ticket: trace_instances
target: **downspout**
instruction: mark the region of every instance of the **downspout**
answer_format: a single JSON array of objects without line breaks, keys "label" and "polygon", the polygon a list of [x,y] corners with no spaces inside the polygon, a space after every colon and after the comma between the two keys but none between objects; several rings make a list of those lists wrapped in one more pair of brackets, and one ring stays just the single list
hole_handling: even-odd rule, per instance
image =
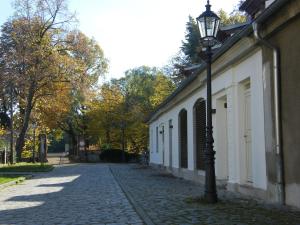
[{"label": "downspout", "polygon": [[253,26],[254,36],[257,41],[263,45],[269,48],[273,51],[273,91],[274,97],[273,101],[275,113],[275,142],[276,158],[277,190],[277,199],[280,204],[285,204],[285,197],[284,174],[283,160],[282,143],[281,119],[280,108],[280,88],[279,84],[280,80],[279,65],[279,56],[280,52],[278,48],[262,38],[259,32],[259,25],[255,22],[251,25]]}]

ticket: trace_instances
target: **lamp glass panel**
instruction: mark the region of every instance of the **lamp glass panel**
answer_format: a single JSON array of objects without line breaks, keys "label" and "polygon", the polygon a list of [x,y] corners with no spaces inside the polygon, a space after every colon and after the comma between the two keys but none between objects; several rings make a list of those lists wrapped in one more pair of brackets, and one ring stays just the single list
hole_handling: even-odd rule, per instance
[{"label": "lamp glass panel", "polygon": [[214,37],[216,37],[218,32],[220,21],[219,19],[216,19],[215,24]]},{"label": "lamp glass panel", "polygon": [[213,17],[206,17],[207,34],[207,36],[213,36],[214,32],[215,22],[215,18]]},{"label": "lamp glass panel", "polygon": [[205,22],[204,17],[200,18],[199,17],[198,24],[198,25],[200,33],[201,38],[204,38],[206,36],[205,29]]}]

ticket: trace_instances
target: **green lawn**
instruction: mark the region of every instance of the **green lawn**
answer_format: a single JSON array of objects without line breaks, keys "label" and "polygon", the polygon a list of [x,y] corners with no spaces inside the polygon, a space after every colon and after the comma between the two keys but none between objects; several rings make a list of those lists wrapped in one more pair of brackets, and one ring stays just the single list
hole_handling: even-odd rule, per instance
[{"label": "green lawn", "polygon": [[16,180],[14,181],[16,181],[24,177],[20,176],[21,175],[0,175],[0,184],[2,184],[12,181]]},{"label": "green lawn", "polygon": [[18,164],[4,166],[0,166],[0,172],[46,172],[50,171],[54,168],[52,165],[46,164],[41,165],[40,163],[16,163]]}]

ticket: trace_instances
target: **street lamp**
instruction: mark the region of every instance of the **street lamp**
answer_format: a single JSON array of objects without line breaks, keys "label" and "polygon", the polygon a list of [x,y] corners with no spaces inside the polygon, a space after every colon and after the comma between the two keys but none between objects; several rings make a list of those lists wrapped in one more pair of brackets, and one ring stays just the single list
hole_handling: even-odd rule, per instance
[{"label": "street lamp", "polygon": [[217,198],[216,182],[214,162],[215,158],[215,152],[213,148],[213,138],[212,115],[212,103],[211,80],[211,68],[212,52],[211,50],[214,45],[218,43],[216,38],[219,27],[220,22],[220,18],[211,10],[211,6],[208,0],[207,0],[206,11],[202,13],[198,18],[197,16],[197,22],[199,29],[201,40],[202,45],[206,48],[206,53],[207,57],[206,61],[207,65],[207,111],[206,141],[205,158],[205,200],[210,203],[216,203],[218,199]]}]

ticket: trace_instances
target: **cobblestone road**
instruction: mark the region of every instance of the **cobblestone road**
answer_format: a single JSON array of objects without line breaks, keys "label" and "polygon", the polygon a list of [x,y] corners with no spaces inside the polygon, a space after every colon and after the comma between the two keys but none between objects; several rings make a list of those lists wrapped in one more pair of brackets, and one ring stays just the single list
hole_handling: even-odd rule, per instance
[{"label": "cobblestone road", "polygon": [[56,168],[52,172],[35,176],[34,178],[23,183],[0,190],[0,224],[32,225],[55,224],[86,224],[112,224],[116,225],[131,224],[138,225],[143,224],[140,218],[135,211],[120,188],[110,171],[108,165],[94,164],[82,164],[80,165],[70,165]]},{"label": "cobblestone road", "polygon": [[129,224],[138,225],[142,224],[173,225],[203,224],[207,225],[216,224],[221,225],[225,224],[278,225],[290,224],[295,225],[300,224],[300,212],[284,208],[279,208],[260,204],[255,201],[243,198],[238,195],[219,190],[220,202],[214,205],[193,201],[204,192],[202,186],[197,184],[174,177],[160,171],[136,165],[83,164],[58,167],[52,172],[38,175],[22,184],[16,185],[0,190],[0,225],[16,224],[29,225],[58,224],[86,225],[93,224],[107,224],[122,225]]},{"label": "cobblestone road", "polygon": [[142,210],[147,214],[154,224],[169,225],[185,225],[189,224],[218,225],[240,225],[244,224],[259,225],[283,225],[285,224],[300,225],[300,212],[285,208],[280,208],[269,205],[263,205],[253,200],[242,198],[238,195],[220,190],[218,192],[220,199],[219,203],[212,205],[193,201],[203,193],[203,187],[192,182],[186,181],[146,167],[136,166],[131,166],[117,165],[111,168],[113,173],[121,185],[135,201]]}]

